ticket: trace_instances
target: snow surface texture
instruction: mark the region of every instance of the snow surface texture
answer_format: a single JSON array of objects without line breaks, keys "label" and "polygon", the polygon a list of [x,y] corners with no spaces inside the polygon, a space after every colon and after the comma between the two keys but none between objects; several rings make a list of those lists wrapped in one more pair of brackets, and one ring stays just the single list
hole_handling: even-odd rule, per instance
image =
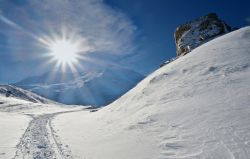
[{"label": "snow surface texture", "polygon": [[7,96],[16,98],[21,99],[32,102],[37,103],[51,104],[55,104],[56,102],[49,100],[38,95],[29,91],[25,90],[22,89],[12,85],[0,85],[0,96],[4,96],[8,95]]},{"label": "snow surface texture", "polygon": [[[22,135],[26,127],[28,126],[29,118],[25,116],[14,114],[16,115],[4,113],[0,112],[0,126],[1,130],[0,135],[0,158],[2,159],[6,159],[11,158],[14,156],[16,149],[15,147]],[[1,106],[0,108],[1,110]]]},{"label": "snow surface texture", "polygon": [[129,159],[133,158],[140,159],[162,159],[179,158],[191,159],[198,158],[221,159],[249,159],[250,153],[250,52],[250,27],[246,27],[215,39],[195,49],[188,55],[181,57],[156,71],[150,75],[122,97],[106,107],[94,113],[80,112],[70,113],[58,115],[52,123],[61,138],[62,142],[69,145],[74,158],[99,159]]},{"label": "snow surface texture", "polygon": [[92,105],[97,106],[103,106],[108,104],[116,99],[133,87],[137,83],[143,78],[143,76],[131,70],[116,66],[110,65],[105,68],[97,70],[91,70],[87,72],[81,73],[70,73],[55,72],[47,73],[41,76],[33,77],[24,80],[16,83],[16,85],[41,95],[47,98],[52,99],[61,103],[70,104]]},{"label": "snow surface texture", "polygon": [[210,13],[209,15],[203,16],[185,24],[180,25],[176,30],[174,35],[175,37],[176,48],[177,52],[177,56],[179,56],[185,54],[189,52],[195,48],[211,40],[216,37],[229,32],[232,31],[232,28],[218,18],[218,16],[214,13]]},{"label": "snow surface texture", "polygon": [[0,136],[0,159],[8,159],[12,158],[17,159],[41,159],[64,158],[71,158],[71,153],[67,146],[60,142],[60,137],[56,136],[56,132],[51,125],[51,121],[56,115],[76,111],[84,111],[85,107],[78,107],[58,105],[51,105],[38,103],[34,103],[10,97],[8,98],[0,96],[0,129],[1,127]]}]

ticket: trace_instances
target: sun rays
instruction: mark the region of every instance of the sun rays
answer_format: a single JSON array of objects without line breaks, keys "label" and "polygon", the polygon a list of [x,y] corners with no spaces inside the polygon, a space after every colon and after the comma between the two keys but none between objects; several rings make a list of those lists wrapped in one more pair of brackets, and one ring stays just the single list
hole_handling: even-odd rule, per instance
[{"label": "sun rays", "polygon": [[46,62],[52,64],[54,70],[56,69],[62,71],[66,71],[70,70],[72,72],[77,72],[78,68],[82,67],[81,66],[81,62],[87,59],[83,56],[87,53],[91,52],[93,49],[86,38],[80,36],[75,33],[74,34],[69,32],[70,31],[62,30],[59,35],[58,33],[49,35],[51,36],[46,36],[39,38],[39,41],[41,45],[42,43],[42,47],[46,49],[46,52],[44,52],[44,56],[49,60]]}]

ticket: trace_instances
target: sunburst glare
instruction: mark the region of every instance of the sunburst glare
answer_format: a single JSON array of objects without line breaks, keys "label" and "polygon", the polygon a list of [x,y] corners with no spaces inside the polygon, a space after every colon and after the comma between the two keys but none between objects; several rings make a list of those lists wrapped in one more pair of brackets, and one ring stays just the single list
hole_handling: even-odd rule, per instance
[{"label": "sunburst glare", "polygon": [[42,37],[37,40],[42,44],[43,48],[44,47],[49,51],[43,55],[48,58],[49,58],[49,63],[54,63],[56,69],[60,69],[64,71],[68,68],[73,72],[74,72],[78,71],[76,69],[80,67],[81,60],[85,60],[84,55],[86,53],[92,50],[93,49],[85,38],[79,36],[79,35],[71,33],[65,30],[64,29],[61,33],[61,34],[48,36]]},{"label": "sunburst glare", "polygon": [[79,46],[76,45],[78,44],[65,40],[67,39],[60,39],[62,40],[58,40],[50,44],[49,49],[51,51],[50,54],[54,60],[55,60],[60,63],[67,64],[69,64],[77,62],[79,55],[78,55],[80,50]]}]

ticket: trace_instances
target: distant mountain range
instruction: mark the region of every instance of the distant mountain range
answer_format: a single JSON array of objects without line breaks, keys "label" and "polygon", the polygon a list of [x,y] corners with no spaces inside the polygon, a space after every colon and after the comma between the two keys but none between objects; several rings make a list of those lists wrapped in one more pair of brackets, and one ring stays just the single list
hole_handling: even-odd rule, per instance
[{"label": "distant mountain range", "polygon": [[68,104],[78,104],[85,105],[102,106],[106,105],[110,103],[122,95],[136,85],[139,81],[143,79],[142,75],[136,72],[129,69],[113,65],[109,65],[104,68],[100,69],[88,70],[89,71],[75,73],[71,72],[65,72],[57,71],[49,72],[45,73],[39,76],[35,76],[27,78],[15,84],[17,86],[29,90],[38,94],[42,96],[56,101],[61,103]]},{"label": "distant mountain range", "polygon": [[56,104],[56,102],[50,100],[40,96],[36,94],[31,92],[17,87],[12,85],[0,85],[0,94],[1,96],[12,97],[19,99],[25,100],[28,101],[35,103],[52,104]]}]

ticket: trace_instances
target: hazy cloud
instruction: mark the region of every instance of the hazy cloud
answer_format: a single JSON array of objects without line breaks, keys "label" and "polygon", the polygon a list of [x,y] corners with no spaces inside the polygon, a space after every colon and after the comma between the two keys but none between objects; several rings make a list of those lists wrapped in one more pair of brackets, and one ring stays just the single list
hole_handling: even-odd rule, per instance
[{"label": "hazy cloud", "polygon": [[90,51],[111,54],[122,55],[132,53],[135,47],[133,43],[135,35],[136,27],[128,17],[122,13],[113,9],[108,6],[101,0],[44,0],[42,1],[26,0],[25,4],[15,3],[12,1],[6,1],[1,5],[2,15],[9,20],[8,23],[12,21],[18,25],[23,31],[14,28],[11,30],[7,27],[0,27],[2,31],[8,38],[8,44],[10,48],[15,47],[22,46],[26,49],[33,46],[33,43],[27,44],[27,41],[23,40],[28,38],[27,32],[33,36],[39,37],[58,35],[65,31],[68,34],[74,34],[77,38],[81,38],[85,40],[91,49]]}]

